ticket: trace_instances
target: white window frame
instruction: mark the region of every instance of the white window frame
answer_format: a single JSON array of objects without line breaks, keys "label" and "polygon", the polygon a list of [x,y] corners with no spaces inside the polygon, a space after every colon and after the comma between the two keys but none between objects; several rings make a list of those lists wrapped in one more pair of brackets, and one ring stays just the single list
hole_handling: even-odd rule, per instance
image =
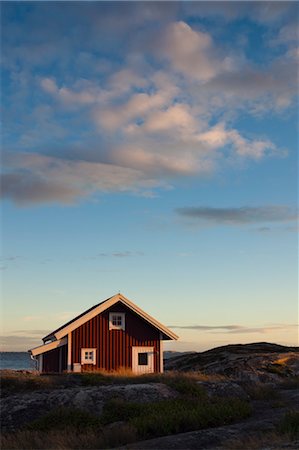
[{"label": "white window frame", "polygon": [[[109,330],[125,330],[125,313],[114,312],[110,312],[109,315]],[[117,325],[113,324],[113,319],[115,316],[120,317],[121,317],[121,324]]]},{"label": "white window frame", "polygon": [[[96,365],[96,359],[97,349],[95,348],[81,348],[81,364],[87,364]],[[92,362],[88,357],[86,360],[85,353],[86,352],[93,352],[93,357]]]}]

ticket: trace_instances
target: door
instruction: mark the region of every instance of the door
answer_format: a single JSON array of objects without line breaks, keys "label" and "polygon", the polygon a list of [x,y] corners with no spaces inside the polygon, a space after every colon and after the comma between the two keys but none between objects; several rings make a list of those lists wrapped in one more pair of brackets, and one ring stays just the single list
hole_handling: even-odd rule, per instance
[{"label": "door", "polygon": [[132,371],[137,374],[149,373],[153,373],[154,371],[154,347],[141,347],[133,346],[132,349]]}]

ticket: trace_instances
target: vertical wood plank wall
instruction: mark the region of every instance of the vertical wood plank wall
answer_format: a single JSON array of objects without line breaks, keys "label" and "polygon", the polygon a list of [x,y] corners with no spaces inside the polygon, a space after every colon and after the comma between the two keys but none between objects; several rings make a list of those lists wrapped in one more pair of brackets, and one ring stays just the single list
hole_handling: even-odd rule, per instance
[{"label": "vertical wood plank wall", "polygon": [[[82,366],[82,370],[87,370],[91,371],[99,369],[112,370],[116,370],[122,367],[132,368],[132,346],[149,346],[154,347],[154,372],[160,372],[160,338],[159,331],[157,330],[121,303],[117,303],[108,310],[90,320],[72,332],[72,363],[81,363],[81,348],[97,348],[97,365],[86,365]],[[125,330],[109,330],[109,312],[125,312]]]},{"label": "vertical wood plank wall", "polygon": [[43,356],[43,365],[42,372],[61,372],[67,369],[67,345],[65,345],[58,348],[49,351],[44,353]]}]

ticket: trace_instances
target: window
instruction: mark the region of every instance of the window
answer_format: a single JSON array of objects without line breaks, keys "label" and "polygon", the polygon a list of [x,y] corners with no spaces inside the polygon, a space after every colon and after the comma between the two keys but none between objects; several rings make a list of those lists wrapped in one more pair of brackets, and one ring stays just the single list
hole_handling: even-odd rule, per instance
[{"label": "window", "polygon": [[81,364],[91,364],[96,365],[96,349],[92,348],[82,348],[81,351]]},{"label": "window", "polygon": [[109,329],[112,330],[125,330],[125,313],[120,313],[114,312],[116,313],[109,313]]},{"label": "window", "polygon": [[148,363],[148,353],[142,352],[144,353],[138,353],[138,365],[146,365],[147,367]]}]

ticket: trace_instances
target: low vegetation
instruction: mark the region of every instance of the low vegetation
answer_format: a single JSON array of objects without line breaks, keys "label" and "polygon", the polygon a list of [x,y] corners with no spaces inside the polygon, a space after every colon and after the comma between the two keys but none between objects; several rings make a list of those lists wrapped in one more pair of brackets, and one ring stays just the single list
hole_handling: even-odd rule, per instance
[{"label": "low vegetation", "polygon": [[[169,374],[135,377],[114,376],[110,374],[107,378],[102,374],[79,374],[67,379],[78,381],[83,385],[107,384],[110,379],[113,383],[136,382],[164,382],[178,393],[177,397],[158,401],[145,403],[129,402],[119,398],[110,399],[104,406],[101,416],[96,416],[79,409],[59,408],[26,425],[22,430],[2,435],[2,449],[79,449],[111,448],[132,442],[144,439],[228,424],[250,416],[251,408],[248,402],[237,398],[210,398],[202,387],[197,384],[198,379],[207,379],[199,374],[181,374],[171,373]],[[52,386],[50,378],[47,387]],[[43,389],[45,385],[38,387]]]},{"label": "low vegetation", "polygon": [[[251,415],[251,405],[266,405],[270,412],[277,408],[287,408],[288,399],[293,398],[293,393],[283,391],[299,389],[299,377],[287,370],[282,370],[290,361],[289,356],[274,359],[267,367],[276,377],[274,382],[272,376],[264,382],[245,377],[237,382],[244,396],[233,397],[235,391],[224,392],[225,396],[221,398],[222,390],[207,389],[207,384],[212,385],[224,381],[229,388],[232,379],[220,374],[207,375],[199,371],[184,372],[180,371],[170,371],[163,374],[148,374],[137,376],[125,368],[114,373],[101,372],[77,373],[59,375],[9,371],[1,371],[1,395],[5,397],[14,394],[28,393],[38,391],[45,391],[45,397],[51,390],[79,388],[74,390],[81,393],[81,387],[161,383],[171,388],[169,399],[139,402],[125,400],[115,392],[116,397],[106,398],[101,415],[99,409],[97,415],[86,410],[66,407],[53,409],[45,415],[45,410],[35,421],[29,413],[26,425],[21,429],[3,433],[1,447],[4,450],[12,449],[34,449],[49,450],[118,448],[123,445],[151,438],[195,430],[212,428],[240,421]],[[273,445],[280,449],[286,442],[299,440],[299,411],[288,411],[272,432],[254,432],[222,443],[228,449],[258,449]]]},{"label": "low vegetation", "polygon": [[279,391],[278,391],[276,386],[266,384],[258,383],[253,383],[255,384],[244,385],[243,387],[252,400],[270,400],[268,401],[279,400],[281,397]]},{"label": "low vegetation", "polygon": [[[299,411],[291,411],[286,413],[279,423],[274,431],[257,433],[236,439],[230,439],[224,443],[224,447],[228,450],[259,450],[263,448],[285,448],[285,442],[296,442],[299,438]],[[291,448],[296,448],[292,446]]]},{"label": "low vegetation", "polygon": [[290,439],[299,439],[299,410],[297,411],[290,411],[287,413],[285,415],[278,427],[278,431],[282,434],[286,434]]},{"label": "low vegetation", "polygon": [[63,388],[67,388],[110,385],[117,384],[130,384],[153,383],[164,383],[172,386],[176,383],[181,385],[181,389],[184,389],[183,385],[193,381],[217,381],[224,380],[225,376],[213,375],[206,375],[200,372],[181,373],[173,371],[162,374],[148,374],[137,376],[127,369],[123,369],[113,373],[101,371],[78,373],[66,373],[62,375],[33,373],[27,372],[19,372],[8,370],[1,372],[1,396],[6,396],[15,393],[49,389]]}]

